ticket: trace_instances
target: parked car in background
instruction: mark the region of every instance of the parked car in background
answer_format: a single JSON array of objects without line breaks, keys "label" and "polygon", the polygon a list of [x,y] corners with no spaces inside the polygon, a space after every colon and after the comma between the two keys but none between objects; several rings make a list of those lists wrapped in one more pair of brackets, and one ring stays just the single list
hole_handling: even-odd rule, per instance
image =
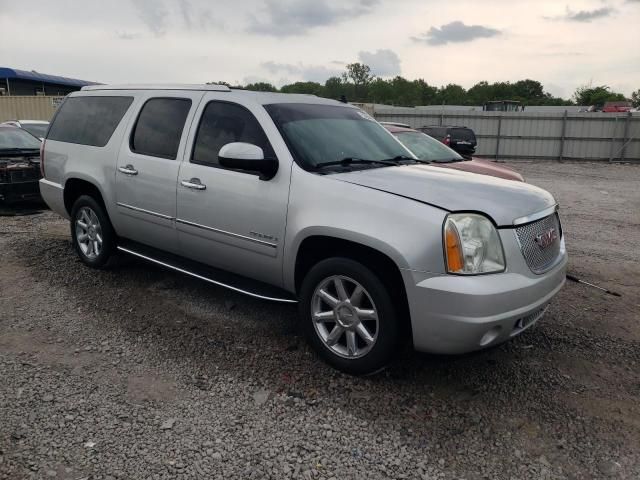
[{"label": "parked car in background", "polygon": [[464,157],[471,157],[475,152],[477,144],[477,140],[474,131],[470,128],[459,126],[426,126],[416,129],[440,141],[451,148]]},{"label": "parked car in background", "polygon": [[18,201],[40,199],[39,186],[38,182],[41,177],[40,172],[40,152],[41,142],[34,136],[22,129],[10,126],[0,126],[0,201],[11,203]]},{"label": "parked car in background", "polygon": [[369,115],[354,106],[312,96],[236,90],[220,85],[110,86],[102,84],[71,93],[59,109],[43,143],[41,192],[48,206],[70,221],[71,240],[81,261],[93,268],[104,267],[118,251],[261,299],[298,304],[301,327],[313,348],[332,366],[353,374],[368,374],[383,368],[408,340],[420,351],[454,354],[490,347],[519,335],[542,318],[550,302],[564,284],[567,256],[555,199],[550,193],[528,184],[433,167],[418,159]]},{"label": "parked car in background", "polygon": [[41,140],[44,138],[49,125],[49,121],[35,120],[12,120],[10,121],[6,121],[1,124],[0,125],[13,126],[18,128],[22,128],[34,136]]},{"label": "parked car in background", "polygon": [[629,101],[609,101],[611,102],[606,102],[602,108],[602,112],[607,113],[622,113],[631,111],[633,108],[633,104]]},{"label": "parked car in background", "polygon": [[460,170],[512,180],[524,182],[522,175],[510,168],[490,161],[476,158],[467,159],[463,157],[449,147],[426,134],[410,128],[400,127],[389,124],[382,125],[395,136],[419,159],[429,161],[435,166]]}]

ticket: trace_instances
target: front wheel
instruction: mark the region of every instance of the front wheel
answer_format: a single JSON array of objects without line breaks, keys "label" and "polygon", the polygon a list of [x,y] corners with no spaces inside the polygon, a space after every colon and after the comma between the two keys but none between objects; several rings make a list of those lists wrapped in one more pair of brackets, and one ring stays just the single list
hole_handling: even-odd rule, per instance
[{"label": "front wheel", "polygon": [[83,263],[94,268],[104,267],[109,261],[116,249],[116,240],[115,233],[106,212],[100,203],[90,196],[82,195],[74,202],[71,213],[71,234],[74,247]]},{"label": "front wheel", "polygon": [[373,272],[363,265],[350,259],[337,257],[321,261],[312,268],[303,280],[300,298],[300,312],[305,333],[312,347],[332,366],[346,373],[360,375],[373,373],[385,367],[392,359],[398,348],[400,333],[396,311],[390,294],[384,284]]}]

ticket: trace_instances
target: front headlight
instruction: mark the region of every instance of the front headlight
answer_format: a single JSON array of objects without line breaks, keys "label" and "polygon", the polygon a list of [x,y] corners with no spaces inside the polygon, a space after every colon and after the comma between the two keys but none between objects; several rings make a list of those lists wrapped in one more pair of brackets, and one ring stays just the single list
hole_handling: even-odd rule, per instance
[{"label": "front headlight", "polygon": [[489,219],[481,215],[472,213],[455,213],[447,216],[444,226],[443,239],[445,248],[446,264],[448,273],[463,274],[474,274],[500,272],[505,270],[505,262],[501,240],[495,228]]}]

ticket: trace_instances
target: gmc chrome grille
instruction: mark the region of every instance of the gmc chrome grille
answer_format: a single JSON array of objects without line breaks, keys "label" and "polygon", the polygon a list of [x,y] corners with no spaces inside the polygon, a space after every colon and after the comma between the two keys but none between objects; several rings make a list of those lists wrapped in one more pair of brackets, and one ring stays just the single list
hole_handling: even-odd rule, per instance
[{"label": "gmc chrome grille", "polygon": [[552,267],[556,261],[560,253],[561,236],[562,234],[559,220],[557,212],[540,220],[520,226],[515,229],[517,239],[524,257],[528,266],[534,273],[539,274],[543,273]]}]

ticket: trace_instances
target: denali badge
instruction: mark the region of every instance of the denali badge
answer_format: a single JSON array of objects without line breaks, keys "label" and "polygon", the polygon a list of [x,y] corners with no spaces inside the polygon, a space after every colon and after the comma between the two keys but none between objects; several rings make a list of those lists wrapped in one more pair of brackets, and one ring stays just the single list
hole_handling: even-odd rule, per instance
[{"label": "denali badge", "polygon": [[554,228],[552,228],[547,231],[535,237],[535,241],[541,249],[545,249],[554,243],[558,236]]}]

